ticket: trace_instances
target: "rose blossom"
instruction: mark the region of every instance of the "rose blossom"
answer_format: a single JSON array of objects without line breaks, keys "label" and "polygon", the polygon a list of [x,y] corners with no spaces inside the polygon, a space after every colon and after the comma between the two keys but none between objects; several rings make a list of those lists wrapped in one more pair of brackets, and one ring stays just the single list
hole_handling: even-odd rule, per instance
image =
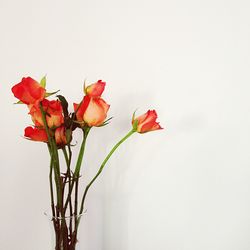
[{"label": "rose blossom", "polygon": [[156,120],[157,118],[157,114],[155,110],[148,110],[146,113],[136,118],[133,117],[132,122],[133,126],[135,126],[137,132],[139,133],[143,133],[156,130],[163,129]]},{"label": "rose blossom", "polygon": [[29,105],[30,104],[34,104],[38,102],[43,100],[45,98],[46,90],[36,81],[30,77],[24,77],[21,82],[17,84],[12,87],[12,91],[15,97],[17,98],[22,102]]}]

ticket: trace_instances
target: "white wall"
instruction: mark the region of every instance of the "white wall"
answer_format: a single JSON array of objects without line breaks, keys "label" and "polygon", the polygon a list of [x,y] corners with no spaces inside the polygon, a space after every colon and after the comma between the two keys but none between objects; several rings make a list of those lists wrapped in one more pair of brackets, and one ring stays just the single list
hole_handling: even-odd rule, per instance
[{"label": "white wall", "polygon": [[[250,101],[249,97],[250,37],[250,2],[246,0],[222,0],[200,1],[196,0],[156,1],[133,0],[125,1],[110,0],[106,1],[64,1],[0,0],[0,101],[1,105],[0,154],[1,171],[0,178],[1,221],[0,226],[0,248],[6,250],[40,250],[49,249],[50,233],[48,224],[42,213],[49,205],[48,174],[48,157],[45,145],[22,139],[23,128],[31,123],[24,106],[11,105],[15,100],[10,91],[11,86],[25,76],[29,75],[37,79],[47,74],[49,90],[61,89],[61,93],[68,96],[70,102],[79,101],[82,95],[82,84],[85,77],[90,81],[102,79],[108,82],[104,97],[111,105],[110,115],[115,117],[110,126],[91,132],[84,168],[86,176],[91,178],[105,155],[114,143],[130,129],[130,116],[137,107],[139,113],[154,107],[158,112],[160,121],[165,130],[143,135],[135,135],[112,158],[103,174],[89,194],[87,202],[88,212],[84,218],[80,233],[81,249],[92,250],[250,250]],[[76,140],[80,140],[80,134],[76,133]]]}]

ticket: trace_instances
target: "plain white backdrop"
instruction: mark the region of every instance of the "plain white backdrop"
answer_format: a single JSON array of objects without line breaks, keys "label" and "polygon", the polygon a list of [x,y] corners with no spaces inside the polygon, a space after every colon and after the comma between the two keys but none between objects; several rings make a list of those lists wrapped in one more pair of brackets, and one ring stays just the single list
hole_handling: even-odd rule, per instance
[{"label": "plain white backdrop", "polygon": [[[130,129],[132,112],[138,107],[138,114],[144,112],[149,108],[155,108],[158,112],[160,121],[165,130],[142,135],[137,134],[123,145],[110,161],[101,177],[90,191],[87,200],[87,212],[82,221],[80,233],[81,250],[250,250],[250,72],[250,2],[246,0],[203,0],[149,1],[137,0],[117,1],[113,0],[69,1],[0,0],[0,101],[1,105],[0,154],[0,209],[1,213],[0,234],[0,250],[48,250],[50,246],[51,234],[49,224],[43,214],[49,205],[48,167],[49,159],[46,147],[43,143],[33,143],[22,138],[23,130],[31,121],[24,106],[12,105],[16,101],[10,90],[12,85],[20,81],[24,75],[39,79],[47,73],[47,89],[51,91],[60,89],[62,94],[68,97],[70,103],[79,102],[82,97],[83,82],[86,77],[89,83],[102,78],[107,82],[104,98],[111,106],[109,115],[115,117],[110,125],[101,129],[93,129],[90,135],[84,163],[84,175],[87,181],[95,174],[100,163],[114,143]],[[75,137],[80,142],[80,133],[76,132]]]}]

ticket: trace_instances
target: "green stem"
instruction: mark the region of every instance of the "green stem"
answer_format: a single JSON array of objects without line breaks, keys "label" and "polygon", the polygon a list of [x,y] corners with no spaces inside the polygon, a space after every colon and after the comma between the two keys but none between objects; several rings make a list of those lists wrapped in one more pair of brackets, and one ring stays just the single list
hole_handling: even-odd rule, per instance
[{"label": "green stem", "polygon": [[66,163],[67,167],[67,171],[69,168],[70,164],[68,155],[65,147],[62,148],[62,149]]},{"label": "green stem", "polygon": [[[52,177],[53,173],[53,159],[51,156],[50,165],[49,180],[50,185],[50,189],[51,203],[52,215],[54,219],[55,217],[55,213],[54,200],[53,185]],[[49,146],[48,147],[49,149]],[[50,152],[50,149],[49,150]]]},{"label": "green stem", "polygon": [[66,211],[73,189],[75,182],[78,181],[79,177],[79,175],[83,158],[84,153],[86,144],[86,140],[90,130],[90,128],[86,128],[84,131],[84,135],[80,150],[79,152],[77,161],[75,169],[73,176],[73,181],[72,179],[71,185],[69,189],[68,195],[64,206],[64,210]]},{"label": "green stem", "polygon": [[[67,167],[67,171],[64,184],[65,185],[68,178],[68,190],[70,189],[71,183],[71,175],[70,171],[71,159],[71,150],[69,145],[68,144],[69,156],[65,147],[62,148],[62,149],[66,163]],[[72,237],[72,220],[73,212],[72,207],[71,196],[69,202],[70,218],[69,227],[70,237]],[[65,213],[66,215],[66,210]]]},{"label": "green stem", "polygon": [[71,147],[69,143],[67,146],[68,147],[69,157],[69,162],[71,165],[72,154]]},{"label": "green stem", "polygon": [[81,167],[82,162],[85,149],[86,144],[86,140],[90,130],[89,126],[88,129],[87,127],[84,131],[84,136],[82,144],[80,150],[76,165],[75,171],[74,174],[75,176],[79,175]]},{"label": "green stem", "polygon": [[55,159],[54,161],[55,167],[55,175],[57,176],[58,186],[58,209],[61,214],[62,221],[61,222],[60,238],[59,242],[63,242],[62,243],[65,249],[67,249],[68,243],[68,237],[67,233],[68,231],[66,222],[65,217],[65,212],[63,206],[63,184],[61,179],[60,168],[59,158],[57,146],[54,138],[52,138],[52,142]]},{"label": "green stem", "polygon": [[80,174],[80,170],[84,153],[86,144],[87,137],[90,130],[89,128],[88,128],[84,130],[84,143],[81,151],[82,153],[78,159],[76,166],[75,173],[76,180],[75,181],[75,196],[74,213],[74,217],[75,233],[75,237],[77,237],[77,224],[78,206],[78,187]]},{"label": "green stem", "polygon": [[[55,175],[55,179],[57,194],[57,209],[60,211],[62,219],[62,224],[61,226],[62,230],[60,236],[60,242],[61,240],[66,248],[67,243],[66,232],[67,228],[65,219],[65,215],[63,207],[63,194],[61,178],[60,173],[60,166],[58,152],[57,146],[54,138],[50,136],[50,131],[47,122],[46,117],[46,113],[43,108],[42,103],[41,101],[40,104],[40,110],[42,115],[42,119],[48,139],[50,147],[50,153],[53,160],[54,169]],[[58,210],[57,213],[58,215]]]},{"label": "green stem", "polygon": [[[86,197],[87,194],[89,189],[101,173],[103,170],[106,164],[112,155],[120,145],[132,135],[136,131],[133,129],[126,135],[116,144],[115,145],[110,152],[106,157],[102,163],[97,173],[94,177],[86,187],[82,198],[80,212],[79,214],[82,214],[84,208],[84,204]],[[77,224],[79,224],[80,218],[80,216],[78,222]]]},{"label": "green stem", "polygon": [[57,195],[57,204],[59,207],[60,199],[60,185],[60,169],[59,172],[59,177],[58,174],[58,168],[59,164],[58,160],[57,147],[56,150],[53,142],[53,138],[51,137],[49,128],[47,122],[46,118],[46,114],[44,110],[41,101],[40,103],[40,110],[42,115],[42,119],[45,129],[46,133],[48,137],[50,153],[53,160],[54,169],[55,173],[55,179]]},{"label": "green stem", "polygon": [[58,187],[58,205],[63,217],[62,204],[62,184],[60,170],[60,166],[58,152],[56,144],[53,138],[52,140],[52,144],[54,159],[54,169],[56,177],[55,180]]}]

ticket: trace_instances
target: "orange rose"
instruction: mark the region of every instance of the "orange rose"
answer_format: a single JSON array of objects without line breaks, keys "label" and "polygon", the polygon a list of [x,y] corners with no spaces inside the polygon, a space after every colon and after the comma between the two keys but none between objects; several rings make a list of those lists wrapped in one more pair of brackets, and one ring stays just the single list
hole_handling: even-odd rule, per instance
[{"label": "orange rose", "polygon": [[106,83],[101,80],[98,80],[96,83],[92,84],[85,88],[86,95],[88,95],[90,97],[100,97],[102,94],[105,88]]},{"label": "orange rose", "polygon": [[[58,100],[54,100],[50,101],[46,99],[45,98],[42,102],[43,109],[47,115],[46,116],[46,120],[49,128],[55,128],[61,126],[62,123],[63,125],[64,119],[63,114],[63,110],[61,104],[62,103]],[[39,127],[44,127],[43,118],[42,120],[42,115],[39,104],[34,104],[36,105],[29,105],[30,112],[28,113],[30,114],[35,125]]]},{"label": "orange rose", "polygon": [[34,104],[37,102],[41,101],[45,98],[46,90],[36,81],[30,77],[24,78],[26,77],[24,77],[21,82],[17,84],[12,87],[12,91],[15,97],[19,99],[22,102],[29,105],[30,104]]},{"label": "orange rose", "polygon": [[157,115],[157,114],[155,110],[148,110],[147,113],[144,114],[136,118],[133,117],[132,122],[133,125],[138,133],[143,133],[156,130],[162,129],[162,128],[157,121],[156,123]]},{"label": "orange rose", "polygon": [[28,139],[35,141],[47,142],[48,140],[48,138],[45,130],[44,129],[40,129],[31,127],[26,127],[25,130],[24,136]]},{"label": "orange rose", "polygon": [[76,115],[77,121],[86,123],[89,126],[98,126],[102,125],[105,120],[107,116],[107,113],[109,109],[110,105],[107,104],[103,99],[99,98],[92,98],[88,96],[85,96],[79,108],[78,109],[79,104],[74,104],[74,109],[76,113]]},{"label": "orange rose", "polygon": [[65,132],[65,128],[61,126],[62,127],[57,128],[55,131],[55,140],[57,145],[66,145],[67,143],[66,135]]},{"label": "orange rose", "polygon": [[[47,123],[49,128],[58,127],[64,122],[63,111],[61,103],[59,100],[51,100],[53,101],[44,100],[43,103],[44,106],[45,104],[45,110],[48,115],[46,117]],[[47,110],[46,108],[47,106]]]}]

